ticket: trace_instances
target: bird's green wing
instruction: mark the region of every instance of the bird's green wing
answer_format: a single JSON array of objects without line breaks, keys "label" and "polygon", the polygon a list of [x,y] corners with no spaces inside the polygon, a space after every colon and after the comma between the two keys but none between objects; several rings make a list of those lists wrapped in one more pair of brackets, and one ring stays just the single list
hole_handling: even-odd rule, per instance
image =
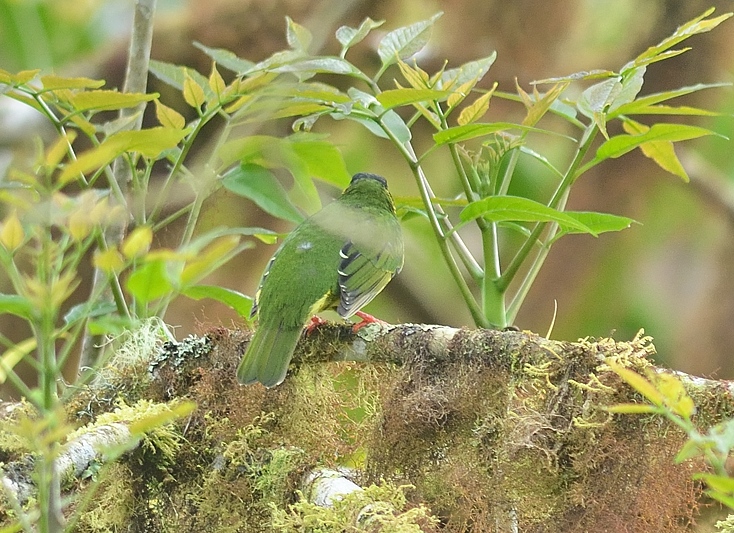
[{"label": "bird's green wing", "polygon": [[277,252],[271,258],[266,266],[265,270],[261,278],[258,288],[257,288],[250,313],[250,318],[254,318],[258,313],[260,297],[263,285],[270,271],[275,259]]},{"label": "bird's green wing", "polygon": [[340,301],[336,310],[342,317],[347,318],[354,314],[381,292],[394,275],[398,273],[402,267],[403,261],[402,239],[393,240],[388,238],[380,250],[361,250],[353,242],[349,241],[343,246],[340,252],[341,261],[338,271],[338,283],[340,290]]}]

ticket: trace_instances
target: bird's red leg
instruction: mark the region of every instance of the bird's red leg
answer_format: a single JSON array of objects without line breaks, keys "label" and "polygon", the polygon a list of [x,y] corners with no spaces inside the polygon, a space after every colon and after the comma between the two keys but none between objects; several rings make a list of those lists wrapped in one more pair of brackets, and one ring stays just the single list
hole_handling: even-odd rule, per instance
[{"label": "bird's red leg", "polygon": [[388,323],[377,318],[369,314],[359,311],[354,314],[361,319],[361,322],[354,324],[352,328],[352,332],[356,333],[360,329],[365,326],[371,323],[375,323],[383,325],[387,325]]},{"label": "bird's red leg", "polygon": [[327,323],[327,321],[323,319],[316,315],[313,315],[310,320],[305,329],[306,335],[310,335],[317,328],[322,325]]}]

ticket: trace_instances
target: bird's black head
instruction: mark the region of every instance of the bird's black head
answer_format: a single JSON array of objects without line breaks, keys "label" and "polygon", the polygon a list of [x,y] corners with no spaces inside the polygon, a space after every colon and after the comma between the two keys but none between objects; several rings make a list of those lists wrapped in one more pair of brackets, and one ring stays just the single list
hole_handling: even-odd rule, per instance
[{"label": "bird's black head", "polygon": [[351,180],[350,185],[352,185],[361,180],[374,180],[379,182],[385,188],[387,188],[387,182],[385,178],[381,176],[375,174],[365,173],[358,173],[353,176]]}]

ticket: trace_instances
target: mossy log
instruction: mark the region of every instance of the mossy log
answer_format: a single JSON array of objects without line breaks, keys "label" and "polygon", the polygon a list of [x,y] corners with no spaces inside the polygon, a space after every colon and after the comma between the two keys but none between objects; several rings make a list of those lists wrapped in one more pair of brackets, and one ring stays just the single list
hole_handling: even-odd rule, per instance
[{"label": "mossy log", "polygon": [[[587,339],[576,342],[552,341],[528,332],[460,329],[426,325],[368,326],[355,335],[348,325],[326,324],[300,342],[287,380],[280,387],[239,386],[234,373],[250,334],[245,331],[219,329],[176,343],[158,343],[146,354],[132,354],[129,347],[74,396],[65,413],[69,422],[81,428],[70,434],[65,454],[79,448],[80,438],[94,443],[89,453],[62,476],[71,499],[70,513],[80,509],[77,531],[310,531],[360,531],[353,509],[382,508],[379,524],[391,531],[686,531],[695,518],[702,490],[690,475],[705,467],[699,463],[675,464],[674,458],[686,436],[659,416],[611,415],[604,407],[643,400],[605,364],[611,360],[637,370],[655,368],[648,357],[655,351],[649,338],[640,336],[629,342]],[[354,481],[367,489],[353,505],[323,509],[308,503],[300,491],[309,471],[350,466],[357,474]],[[111,446],[121,451],[126,443],[100,441],[105,424],[136,424],[136,417],[150,417],[151,405],[174,406],[183,400],[196,402],[195,410],[173,422],[144,430],[115,462],[105,460]],[[704,428],[732,416],[734,401],[729,383],[680,376],[697,406],[696,422]],[[6,495],[14,483],[32,486],[31,463],[13,432],[28,409],[8,409],[0,430]],[[4,524],[12,524],[12,513],[5,507]]]}]

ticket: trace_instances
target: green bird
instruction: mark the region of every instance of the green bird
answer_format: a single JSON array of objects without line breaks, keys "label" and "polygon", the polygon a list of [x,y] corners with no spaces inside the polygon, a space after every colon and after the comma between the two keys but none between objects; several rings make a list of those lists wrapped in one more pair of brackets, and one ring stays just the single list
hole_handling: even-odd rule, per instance
[{"label": "green bird", "polygon": [[310,317],[323,310],[334,309],[346,320],[374,298],[401,269],[403,264],[404,248],[401,230],[386,180],[375,174],[359,173],[354,175],[349,186],[338,199],[304,221],[291,232],[269,262],[259,285],[251,315],[258,318],[259,325],[248,346],[237,371],[238,381],[243,384],[250,384],[258,381],[267,387],[276,386],[284,380],[294,351],[304,326]]}]

